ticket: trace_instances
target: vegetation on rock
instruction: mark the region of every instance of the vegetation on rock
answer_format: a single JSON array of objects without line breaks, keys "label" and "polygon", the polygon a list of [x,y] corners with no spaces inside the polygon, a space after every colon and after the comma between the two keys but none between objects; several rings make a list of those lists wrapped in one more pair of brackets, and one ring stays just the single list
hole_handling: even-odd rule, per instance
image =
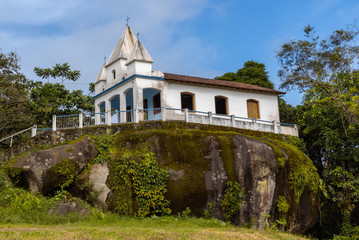
[{"label": "vegetation on rock", "polygon": [[245,193],[243,189],[240,186],[238,182],[234,182],[228,181],[226,184],[227,187],[221,201],[221,209],[222,207],[224,213],[224,217],[227,222],[233,222],[233,216],[239,212]]},{"label": "vegetation on rock", "polygon": [[165,197],[167,190],[167,184],[168,172],[158,166],[157,160],[152,152],[144,151],[140,152],[136,151],[130,151],[126,149],[121,149],[121,158],[110,163],[111,167],[111,172],[109,180],[109,186],[113,193],[111,201],[113,206],[113,210],[121,214],[144,216],[156,215],[158,216],[171,214],[170,203]]},{"label": "vegetation on rock", "polygon": [[42,191],[46,194],[53,193],[58,190],[62,190],[70,186],[70,184],[74,181],[75,177],[78,172],[78,164],[74,161],[69,160],[64,158],[61,162],[55,165],[49,169],[44,177],[46,179],[45,184]]}]

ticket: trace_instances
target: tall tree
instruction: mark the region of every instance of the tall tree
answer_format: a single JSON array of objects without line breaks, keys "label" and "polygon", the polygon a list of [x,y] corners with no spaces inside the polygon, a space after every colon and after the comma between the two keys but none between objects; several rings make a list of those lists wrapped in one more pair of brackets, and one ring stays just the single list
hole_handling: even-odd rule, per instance
[{"label": "tall tree", "polygon": [[52,115],[61,115],[76,114],[82,112],[92,112],[94,109],[94,105],[93,98],[89,96],[83,94],[81,90],[70,91],[65,88],[65,86],[59,83],[51,84],[53,83],[46,83],[38,82],[34,84],[30,92],[31,103],[31,107],[32,111],[35,116],[37,124],[41,126],[46,127],[51,126]]},{"label": "tall tree", "polygon": [[34,70],[35,74],[43,79],[47,79],[49,83],[49,78],[51,77],[57,79],[55,78],[60,78],[63,85],[64,80],[68,80],[75,81],[81,76],[80,71],[76,70],[72,71],[68,63],[65,63],[61,64],[57,64],[51,68],[43,68],[35,67]]},{"label": "tall tree", "polygon": [[19,58],[16,53],[12,52],[8,53],[3,53],[0,48],[0,138],[28,127],[32,125],[32,117],[29,106],[28,89],[28,83],[24,75],[20,71]]},{"label": "tall tree", "polygon": [[264,87],[273,89],[274,87],[273,83],[269,80],[268,72],[267,72],[264,64],[263,63],[259,63],[255,61],[248,61],[244,63],[243,68],[238,69],[236,73],[232,72],[225,73],[223,76],[217,77],[214,79],[239,82],[251,84]]},{"label": "tall tree", "polygon": [[342,29],[334,31],[327,39],[321,40],[315,33],[314,28],[310,26],[306,26],[304,30],[305,34],[305,40],[292,40],[283,44],[277,56],[282,67],[278,74],[282,80],[282,87],[290,89],[295,87],[303,91],[313,88],[324,93],[333,100],[334,105],[340,109],[347,116],[347,120],[352,124],[359,125],[359,120],[358,116],[359,112],[359,72],[355,68],[359,58],[359,47],[357,44],[359,31],[353,26],[345,30]]},{"label": "tall tree", "polygon": [[[297,114],[300,133],[306,144],[307,153],[317,167],[326,187],[325,195],[328,199],[324,199],[322,212],[325,217],[321,233],[338,234],[335,230],[341,228],[342,234],[350,236],[352,222],[351,217],[353,212],[359,205],[359,182],[356,177],[359,173],[359,123],[358,119],[359,115],[358,103],[359,99],[359,72],[356,65],[359,58],[359,48],[356,43],[358,39],[358,30],[354,27],[334,31],[327,39],[321,40],[315,34],[313,27],[308,26],[304,28],[305,40],[292,40],[283,44],[277,56],[281,65],[279,75],[282,80],[282,87],[288,89],[297,88],[305,93],[302,106],[297,106]],[[319,237],[330,237],[330,235],[323,235]]]}]

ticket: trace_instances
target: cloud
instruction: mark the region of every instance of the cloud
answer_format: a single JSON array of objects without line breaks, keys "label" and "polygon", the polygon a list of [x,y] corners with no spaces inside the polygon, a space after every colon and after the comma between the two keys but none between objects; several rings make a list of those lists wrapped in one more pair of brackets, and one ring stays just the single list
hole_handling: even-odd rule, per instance
[{"label": "cloud", "polygon": [[71,10],[77,7],[76,1],[68,0],[57,1],[51,0],[33,0],[29,1],[15,0],[6,0],[1,3],[0,14],[0,22],[4,24],[15,24],[32,25],[47,24],[55,22],[66,17]]},{"label": "cloud", "polygon": [[[204,44],[199,36],[192,32],[182,30],[181,23],[195,19],[205,9],[210,8],[217,12],[216,5],[208,0],[155,0],[151,1],[145,0],[126,1],[66,0],[62,1],[46,0],[23,1],[17,0],[5,0],[0,11],[0,28],[1,48],[6,52],[13,50],[17,51],[22,59],[22,70],[28,78],[39,80],[33,73],[33,67],[50,67],[57,63],[68,62],[73,69],[80,70],[82,75],[79,81],[74,84],[69,84],[70,89],[82,89],[87,93],[88,83],[94,81],[106,56],[108,57],[124,30],[126,17],[130,16],[130,25],[134,32],[140,32],[140,38],[155,61],[154,67],[158,66],[159,70],[198,75],[204,73],[208,76],[211,71],[205,64],[210,62],[209,56],[215,55],[216,51],[213,46]],[[25,27],[33,32],[43,30],[40,34],[27,34],[20,30]],[[14,26],[14,28],[2,27],[6,25]]]}]

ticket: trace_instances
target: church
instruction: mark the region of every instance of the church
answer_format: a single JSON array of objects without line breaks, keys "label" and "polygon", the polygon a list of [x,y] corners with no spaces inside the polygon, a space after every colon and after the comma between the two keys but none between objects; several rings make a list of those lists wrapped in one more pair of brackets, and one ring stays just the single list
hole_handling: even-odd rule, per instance
[{"label": "church", "polygon": [[[272,128],[271,132],[276,132],[274,123],[279,123],[278,95],[285,93],[279,91],[249,84],[168,73],[151,69],[154,61],[140,40],[139,41],[127,25],[122,35],[107,61],[103,65],[95,81],[95,113],[111,112],[112,123],[136,122],[150,120],[184,120],[192,122],[205,123],[232,126],[237,124],[262,122],[262,124]],[[99,115],[96,120],[97,124],[105,123],[107,120]],[[243,123],[236,124],[236,120]]]}]

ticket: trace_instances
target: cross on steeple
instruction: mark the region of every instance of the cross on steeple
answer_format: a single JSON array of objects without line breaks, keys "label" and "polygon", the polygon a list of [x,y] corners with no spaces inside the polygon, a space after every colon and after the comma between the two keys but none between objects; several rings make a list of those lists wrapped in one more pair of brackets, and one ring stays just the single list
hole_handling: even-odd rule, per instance
[{"label": "cross on steeple", "polygon": [[126,26],[128,26],[128,23],[130,18],[127,16],[126,21]]}]

